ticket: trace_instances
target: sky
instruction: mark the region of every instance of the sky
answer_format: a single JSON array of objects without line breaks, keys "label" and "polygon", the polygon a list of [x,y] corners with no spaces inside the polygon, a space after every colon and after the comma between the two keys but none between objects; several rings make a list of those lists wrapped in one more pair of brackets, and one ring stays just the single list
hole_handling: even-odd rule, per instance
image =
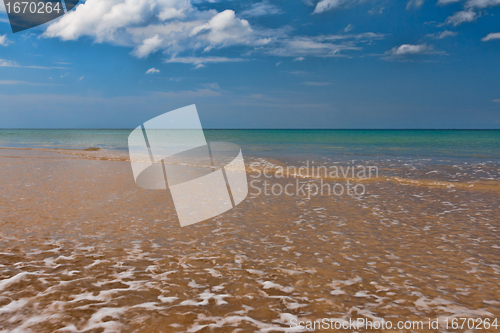
[{"label": "sky", "polygon": [[60,18],[34,28],[13,34],[3,4],[0,4],[0,128],[133,128],[158,115],[187,105],[196,104],[204,128],[242,128],[457,129],[500,129],[500,0],[262,0],[254,1],[216,0],[85,0]]}]

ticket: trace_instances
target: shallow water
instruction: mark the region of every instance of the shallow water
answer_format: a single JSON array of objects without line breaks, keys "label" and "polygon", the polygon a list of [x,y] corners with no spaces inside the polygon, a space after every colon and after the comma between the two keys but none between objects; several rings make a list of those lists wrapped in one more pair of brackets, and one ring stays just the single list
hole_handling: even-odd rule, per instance
[{"label": "shallow water", "polygon": [[[0,224],[0,327],[3,331],[34,332],[251,332],[307,331],[303,329],[290,329],[291,319],[314,320],[331,317],[339,321],[361,317],[373,320],[423,320],[460,317],[483,318],[500,318],[500,220],[498,170],[494,164],[439,164],[402,161],[379,161],[380,177],[367,180],[352,180],[366,185],[365,195],[279,196],[250,193],[246,200],[233,210],[205,222],[180,229],[168,191],[143,191],[135,185],[126,156],[118,152],[46,151],[1,149],[0,154]],[[250,157],[246,160],[249,180],[259,179],[249,164],[273,167],[292,164],[290,160],[268,160]],[[283,186],[298,178],[273,178],[269,182]],[[320,183],[321,179],[299,178],[301,182]],[[328,179],[329,182],[345,183],[348,179]]]}]

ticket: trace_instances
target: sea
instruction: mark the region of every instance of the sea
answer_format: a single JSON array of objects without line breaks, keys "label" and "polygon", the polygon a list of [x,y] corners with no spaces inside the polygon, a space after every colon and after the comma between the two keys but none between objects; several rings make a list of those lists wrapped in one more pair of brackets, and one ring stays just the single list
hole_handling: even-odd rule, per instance
[{"label": "sea", "polygon": [[[291,129],[287,130],[204,130],[207,141],[223,141],[235,143],[241,146],[245,152],[251,155],[262,155],[278,157],[326,157],[364,159],[397,158],[461,159],[465,161],[486,160],[496,161],[500,160],[500,130],[302,130]],[[128,129],[97,130],[81,129],[61,130],[1,129],[0,134],[0,147],[62,148],[69,149],[85,149],[91,147],[107,149],[127,150],[127,139],[132,130]]]}]

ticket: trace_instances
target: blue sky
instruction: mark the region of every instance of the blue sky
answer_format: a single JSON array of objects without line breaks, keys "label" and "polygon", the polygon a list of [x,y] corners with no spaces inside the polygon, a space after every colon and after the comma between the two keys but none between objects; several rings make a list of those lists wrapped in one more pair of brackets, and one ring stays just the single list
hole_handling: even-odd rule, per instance
[{"label": "blue sky", "polygon": [[240,1],[166,0],[87,0],[62,17],[39,27],[15,34],[11,32],[5,9],[0,6],[0,128],[132,128],[153,117],[173,109],[196,103],[204,127],[210,128],[500,128],[500,0],[315,0]]}]

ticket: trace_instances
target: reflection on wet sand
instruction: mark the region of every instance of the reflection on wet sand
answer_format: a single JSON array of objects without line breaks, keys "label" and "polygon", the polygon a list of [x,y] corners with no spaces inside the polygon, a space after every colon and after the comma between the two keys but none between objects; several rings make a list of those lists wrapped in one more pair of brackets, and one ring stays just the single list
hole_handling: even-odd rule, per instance
[{"label": "reflection on wet sand", "polygon": [[[269,332],[290,331],[290,319],[313,320],[324,318],[347,319],[361,317],[377,320],[428,320],[432,318],[473,317],[500,317],[500,218],[498,178],[489,179],[487,165],[481,175],[451,173],[453,166],[413,169],[403,164],[381,166],[380,177],[366,182],[365,196],[318,196],[314,197],[250,195],[235,209],[205,222],[181,229],[168,191],[147,191],[136,187],[129,164],[122,155],[105,151],[64,151],[0,149],[0,327],[3,331],[64,332]],[[487,180],[490,187],[474,187],[458,185]],[[426,186],[426,182],[451,182],[454,186]],[[271,178],[272,182],[285,182],[289,179]],[[410,180],[402,182],[393,177]]]}]

